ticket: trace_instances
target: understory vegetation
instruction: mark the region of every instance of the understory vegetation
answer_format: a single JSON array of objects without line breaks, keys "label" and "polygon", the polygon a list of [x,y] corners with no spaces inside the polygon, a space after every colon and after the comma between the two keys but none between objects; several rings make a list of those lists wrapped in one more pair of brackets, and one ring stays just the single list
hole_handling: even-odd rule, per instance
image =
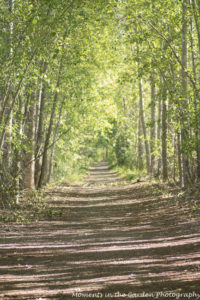
[{"label": "understory vegetation", "polygon": [[93,0],[87,1],[71,0],[40,0],[28,1],[0,0],[0,63],[2,69],[0,75],[0,206],[6,210],[18,206],[22,195],[36,192],[53,181],[62,183],[79,182],[94,161],[105,160],[117,168],[122,177],[134,181],[146,177],[166,182],[173,182],[182,189],[198,183],[200,178],[200,0],[167,1],[153,0]]}]

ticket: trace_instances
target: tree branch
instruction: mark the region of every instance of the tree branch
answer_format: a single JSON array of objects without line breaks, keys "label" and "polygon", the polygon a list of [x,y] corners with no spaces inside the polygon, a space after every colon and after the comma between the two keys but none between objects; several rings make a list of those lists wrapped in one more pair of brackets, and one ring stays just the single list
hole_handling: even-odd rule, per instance
[{"label": "tree branch", "polygon": [[200,92],[196,85],[196,83],[189,73],[188,72],[183,66],[182,63],[175,50],[166,36],[159,31],[153,24],[140,15],[139,17],[153,29],[162,39],[164,39],[170,48],[171,50],[174,55],[174,56],[181,67],[184,71],[187,76],[192,84],[195,90],[198,94],[199,96],[199,92]]}]

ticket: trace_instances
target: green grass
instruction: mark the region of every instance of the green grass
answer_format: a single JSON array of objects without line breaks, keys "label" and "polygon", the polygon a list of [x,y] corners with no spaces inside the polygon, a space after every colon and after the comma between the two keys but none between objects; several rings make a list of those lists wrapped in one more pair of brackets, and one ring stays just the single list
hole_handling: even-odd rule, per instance
[{"label": "green grass", "polygon": [[58,183],[62,185],[64,185],[79,184],[83,183],[84,177],[87,173],[87,170],[79,170],[69,173],[67,173],[66,176],[58,180]]},{"label": "green grass", "polygon": [[84,177],[88,172],[88,166],[78,166],[75,168],[64,168],[60,170],[62,171],[55,172],[50,184],[50,186],[53,185],[67,185],[80,184],[83,182],[84,178]]},{"label": "green grass", "polygon": [[147,176],[147,172],[144,170],[130,169],[125,166],[116,166],[112,169],[115,171],[119,174],[119,176],[123,178],[127,181],[134,182],[141,179],[142,178]]}]

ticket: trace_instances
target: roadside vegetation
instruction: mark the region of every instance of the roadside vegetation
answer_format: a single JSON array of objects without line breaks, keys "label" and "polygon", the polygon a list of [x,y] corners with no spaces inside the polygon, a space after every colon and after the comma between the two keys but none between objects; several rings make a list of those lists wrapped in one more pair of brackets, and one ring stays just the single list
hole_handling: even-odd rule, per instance
[{"label": "roadside vegetation", "polygon": [[[164,6],[162,1],[130,0],[121,1],[113,0],[82,1],[76,0],[28,1],[0,0],[0,62],[2,70],[0,76],[0,204],[2,210],[15,212],[16,207],[23,204],[24,198],[40,211],[40,202],[32,200],[40,198],[40,191],[50,184],[74,184],[82,181],[90,165],[95,161],[106,160],[117,169],[120,175],[131,182],[139,181],[145,178],[166,183],[172,183],[180,188],[189,189],[194,183],[198,185],[200,177],[200,126],[199,122],[200,110],[200,1],[192,0],[175,1],[169,0]],[[29,196],[32,192],[34,196],[29,200]]]}]

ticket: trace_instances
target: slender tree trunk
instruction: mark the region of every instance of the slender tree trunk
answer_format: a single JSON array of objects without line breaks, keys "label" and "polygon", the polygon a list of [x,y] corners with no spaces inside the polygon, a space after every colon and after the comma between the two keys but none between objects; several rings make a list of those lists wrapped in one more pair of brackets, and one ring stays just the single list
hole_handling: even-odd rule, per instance
[{"label": "slender tree trunk", "polygon": [[141,120],[140,116],[138,116],[138,152],[137,167],[140,171],[141,170],[144,168],[143,159],[144,150],[143,147],[142,135],[143,135]]},{"label": "slender tree trunk", "polygon": [[63,65],[63,55],[62,55],[59,69],[57,82],[56,87],[56,91],[54,96],[52,109],[50,118],[49,125],[46,136],[45,141],[42,159],[42,163],[40,176],[38,184],[38,188],[40,188],[44,185],[46,180],[45,176],[47,171],[48,153],[48,151],[50,140],[51,135],[54,122],[54,118],[56,110],[57,104],[58,93],[57,89],[58,89],[60,84],[62,71]]},{"label": "slender tree trunk", "polygon": [[[194,18],[195,22],[196,29],[198,38],[198,43],[199,51],[200,53],[200,1],[198,0],[197,1],[198,4],[197,4],[196,5],[196,0],[191,0],[192,3],[193,13]],[[198,7],[196,6],[198,5]]]},{"label": "slender tree trunk", "polygon": [[168,179],[168,170],[167,153],[167,103],[166,105],[167,98],[166,91],[165,87],[163,87],[162,110],[162,174],[163,182],[166,182]]},{"label": "slender tree trunk", "polygon": [[176,162],[176,158],[177,154],[176,156],[177,148],[176,139],[177,137],[174,131],[173,133],[173,152],[174,150],[173,157],[173,179],[175,183],[176,181],[176,169],[177,165]]},{"label": "slender tree trunk", "polygon": [[181,147],[181,135],[180,131],[178,131],[177,136],[177,145],[178,161],[179,177],[180,186],[183,186],[183,175],[182,162]]},{"label": "slender tree trunk", "polygon": [[182,142],[182,149],[183,155],[182,153],[183,174],[183,183],[185,188],[188,185],[189,181],[189,162],[186,151],[184,149],[186,144],[188,140],[187,118],[188,106],[188,102],[187,95],[188,91],[187,82],[187,76],[186,72],[187,68],[187,45],[188,47],[187,38],[188,25],[187,18],[187,12],[188,0],[183,0],[182,3],[182,42],[181,61],[182,65],[181,74],[182,97],[182,108],[181,106],[182,114],[182,126],[181,130]]},{"label": "slender tree trunk", "polygon": [[[13,115],[13,110],[10,110],[10,101],[11,103],[10,95],[8,95],[6,103],[6,106],[4,102],[1,110],[2,116],[2,118],[7,119],[7,125],[8,125],[4,130],[4,137],[2,141],[2,153],[3,151],[2,160],[2,167],[4,171],[5,177],[4,177],[6,181],[8,177],[8,173],[10,169],[11,164],[12,140],[12,135]],[[14,24],[12,20],[8,25],[8,29],[9,37],[6,41],[7,45],[6,54],[8,60],[12,59],[13,49],[13,32]],[[12,14],[14,10],[14,0],[8,0],[8,8],[7,8],[10,14]]]},{"label": "slender tree trunk", "polygon": [[[53,146],[51,148],[51,152],[49,162],[49,167],[48,172],[47,183],[50,182],[52,173],[53,171],[53,164],[55,148],[55,144],[57,136],[58,129],[59,127],[62,114],[63,107],[65,100],[65,98],[64,98],[60,106],[59,114],[58,119],[56,126],[54,130],[53,139]],[[107,154],[107,146],[106,148],[106,156]],[[107,160],[107,157],[106,158]]]},{"label": "slender tree trunk", "polygon": [[34,158],[34,146],[35,128],[35,94],[31,95],[31,100],[28,113],[27,120],[27,150],[25,162],[25,166],[24,183],[24,188],[29,190],[34,188],[35,184],[34,183],[34,169],[35,165]]},{"label": "slender tree trunk", "polygon": [[161,173],[162,160],[161,159],[162,154],[161,151],[162,153],[161,146],[161,128],[162,124],[161,123],[162,112],[162,108],[161,104],[162,105],[161,101],[159,101],[158,106],[158,119],[157,124],[158,122],[157,131],[157,147],[159,148],[160,156],[158,159],[157,168],[157,176],[159,177]]},{"label": "slender tree trunk", "polygon": [[[199,118],[198,113],[199,107],[198,96],[195,90],[194,93],[194,99],[195,117],[195,121],[196,129],[195,127],[196,144],[197,162],[197,178],[200,179],[200,137]],[[193,21],[191,17],[190,19],[190,25],[191,27],[190,34],[191,48],[192,62],[193,76],[196,83],[197,81],[197,77],[196,64],[196,60],[194,46],[193,27]],[[199,45],[199,50],[200,48],[200,44]],[[200,39],[199,42],[200,43]]]},{"label": "slender tree trunk", "polygon": [[153,177],[155,173],[155,153],[154,155],[155,147],[156,129],[156,123],[155,119],[156,115],[155,95],[155,86],[154,75],[152,71],[151,82],[151,131],[150,136],[151,144],[150,142],[151,158],[151,173]]},{"label": "slender tree trunk", "polygon": [[[23,73],[24,76],[23,77],[19,82],[15,92],[12,98],[12,100],[9,106],[8,110],[7,115],[3,124],[3,128],[0,137],[0,149],[2,149],[2,147],[4,140],[6,132],[6,128],[10,121],[10,119],[13,109],[15,103],[18,98],[20,90],[22,86],[23,80],[24,82],[25,75],[28,71],[31,64],[36,53],[37,49],[35,49],[32,54],[32,55],[29,60],[29,61],[26,66]],[[4,112],[8,104],[9,100],[9,98],[7,98],[4,104],[4,106],[2,110],[2,118],[4,114]]]},{"label": "slender tree trunk", "polygon": [[147,137],[146,125],[145,123],[144,106],[143,98],[142,83],[142,79],[139,79],[139,95],[140,113],[140,117],[143,132],[145,148],[146,158],[146,167],[149,174],[150,172],[150,154],[149,145]]},{"label": "slender tree trunk", "polygon": [[[21,183],[20,181],[21,179],[19,175],[19,171],[22,166],[22,159],[21,161],[22,154],[22,150],[17,147],[15,147],[14,150],[12,164],[12,175],[15,181],[16,192],[16,196],[15,200],[17,205],[19,202],[20,191],[21,187]],[[19,131],[18,135],[20,138],[23,134],[22,123],[23,105],[21,96],[19,96],[18,101],[18,108],[17,113],[15,117],[15,121],[18,125]]]},{"label": "slender tree trunk", "polygon": [[[35,182],[37,188],[38,186],[41,172],[42,160],[42,156],[37,156],[42,152],[43,148],[42,146],[44,137],[44,127],[45,107],[45,94],[46,86],[45,82],[42,81],[40,86],[39,97],[39,111],[38,116],[39,118],[38,125],[36,133],[36,149],[35,153],[36,157],[35,166]],[[44,62],[43,71],[44,74],[47,70],[47,64],[48,63]]]}]

